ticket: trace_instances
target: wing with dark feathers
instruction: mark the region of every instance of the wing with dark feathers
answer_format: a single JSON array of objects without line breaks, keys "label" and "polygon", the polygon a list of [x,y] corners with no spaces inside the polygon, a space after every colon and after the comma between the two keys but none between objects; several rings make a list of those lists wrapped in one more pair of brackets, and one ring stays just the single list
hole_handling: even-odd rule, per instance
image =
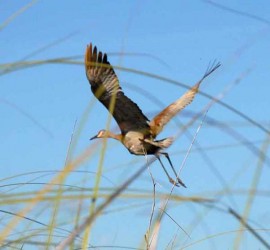
[{"label": "wing with dark feathers", "polygon": [[155,138],[162,130],[165,125],[178,113],[182,110],[188,105],[192,102],[199,89],[200,85],[204,79],[210,75],[213,72],[220,66],[220,63],[216,63],[214,62],[213,64],[209,66],[204,75],[197,83],[182,96],[177,100],[171,104],[151,120],[150,125],[151,130],[152,132],[152,136]]},{"label": "wing with dark feathers", "polygon": [[113,68],[108,61],[106,53],[103,56],[102,52],[97,52],[97,48],[92,49],[92,43],[86,48],[85,59],[85,64],[86,74],[88,79],[91,86],[91,90],[96,97],[107,109],[111,113],[118,124],[120,128],[123,135],[132,130],[141,131],[146,134],[150,133],[149,131],[148,118],[143,114],[138,105],[128,98],[123,92],[119,84],[119,81],[115,73]]}]

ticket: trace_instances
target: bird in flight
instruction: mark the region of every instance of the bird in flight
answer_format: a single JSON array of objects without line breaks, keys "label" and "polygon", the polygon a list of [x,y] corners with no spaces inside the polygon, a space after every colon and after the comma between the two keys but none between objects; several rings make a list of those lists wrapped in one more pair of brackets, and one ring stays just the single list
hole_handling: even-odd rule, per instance
[{"label": "bird in flight", "polygon": [[[135,103],[125,95],[120,86],[118,78],[113,68],[110,64],[107,58],[107,54],[97,50],[96,45],[93,49],[92,43],[86,48],[85,59],[85,63],[86,75],[89,81],[92,91],[95,96],[105,107],[109,111],[116,121],[121,130],[121,134],[115,134],[110,131],[105,130],[101,130],[93,137],[90,139],[103,138],[112,138],[119,141],[128,149],[131,154],[138,155],[155,155],[159,161],[169,180],[173,185],[187,187],[178,176],[168,154],[168,153],[163,150],[167,148],[173,143],[173,138],[171,137],[160,140],[155,139],[162,130],[165,125],[179,112],[192,102],[203,80],[213,72],[220,66],[220,63],[215,63],[211,65],[201,79],[196,84],[177,100],[171,104],[158,114],[150,121],[143,113],[136,103]],[[167,159],[173,172],[176,177],[176,181],[171,177],[160,159],[160,155],[164,155]]]}]

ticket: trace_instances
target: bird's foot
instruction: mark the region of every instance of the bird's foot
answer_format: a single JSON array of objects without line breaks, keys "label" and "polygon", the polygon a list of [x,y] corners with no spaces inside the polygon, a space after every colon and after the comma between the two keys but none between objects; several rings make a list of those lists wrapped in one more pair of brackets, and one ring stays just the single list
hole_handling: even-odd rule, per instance
[{"label": "bird's foot", "polygon": [[187,187],[179,177],[177,177],[177,180],[180,185],[186,188],[187,188]]},{"label": "bird's foot", "polygon": [[170,177],[169,179],[170,183],[171,183],[176,186],[179,187],[179,180],[178,182],[173,179]]}]

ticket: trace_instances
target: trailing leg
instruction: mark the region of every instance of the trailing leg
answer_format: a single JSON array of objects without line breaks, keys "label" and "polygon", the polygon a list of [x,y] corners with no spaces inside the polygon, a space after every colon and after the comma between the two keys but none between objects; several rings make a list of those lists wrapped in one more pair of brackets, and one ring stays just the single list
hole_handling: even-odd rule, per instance
[{"label": "trailing leg", "polygon": [[168,178],[170,182],[171,183],[176,186],[179,186],[177,182],[173,179],[171,178],[168,172],[164,166],[159,156],[160,155],[156,155],[156,156],[160,163],[162,167]]},{"label": "trailing leg", "polygon": [[175,169],[173,166],[169,156],[168,153],[164,152],[160,152],[160,154],[163,154],[167,159],[176,177],[179,184],[184,187],[187,188],[186,186],[180,178],[179,178]]}]

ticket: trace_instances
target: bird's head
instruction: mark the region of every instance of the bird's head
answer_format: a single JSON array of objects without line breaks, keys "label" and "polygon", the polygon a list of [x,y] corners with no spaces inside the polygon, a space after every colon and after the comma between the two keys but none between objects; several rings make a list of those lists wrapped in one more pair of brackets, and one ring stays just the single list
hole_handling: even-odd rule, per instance
[{"label": "bird's head", "polygon": [[109,136],[109,132],[103,129],[104,130],[100,130],[97,134],[98,135],[96,135],[89,139],[91,140],[99,138],[108,138]]}]

